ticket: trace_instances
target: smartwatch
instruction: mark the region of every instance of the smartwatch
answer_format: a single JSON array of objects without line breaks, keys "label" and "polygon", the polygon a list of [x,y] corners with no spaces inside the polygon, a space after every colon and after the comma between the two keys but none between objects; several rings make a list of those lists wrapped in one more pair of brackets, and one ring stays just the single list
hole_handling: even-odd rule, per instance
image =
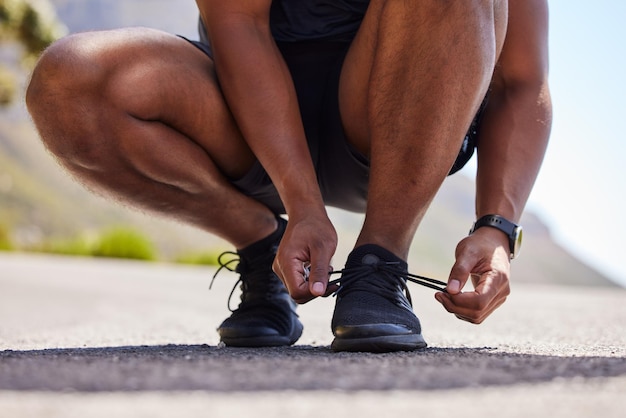
[{"label": "smartwatch", "polygon": [[486,226],[498,229],[507,235],[509,241],[510,257],[511,260],[518,256],[521,248],[522,240],[522,227],[514,223],[499,215],[490,214],[481,217],[475,222],[470,231],[470,235],[480,228]]}]

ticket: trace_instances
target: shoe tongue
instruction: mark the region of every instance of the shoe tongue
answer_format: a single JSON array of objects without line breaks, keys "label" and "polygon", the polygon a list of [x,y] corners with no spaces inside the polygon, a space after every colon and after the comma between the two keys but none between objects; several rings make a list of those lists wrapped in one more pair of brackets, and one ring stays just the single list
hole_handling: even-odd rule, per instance
[{"label": "shoe tongue", "polygon": [[346,268],[355,267],[366,265],[378,264],[380,262],[389,262],[398,263],[398,267],[399,267],[405,270],[409,267],[406,262],[384,248],[374,244],[366,244],[354,249],[350,254],[346,262]]}]

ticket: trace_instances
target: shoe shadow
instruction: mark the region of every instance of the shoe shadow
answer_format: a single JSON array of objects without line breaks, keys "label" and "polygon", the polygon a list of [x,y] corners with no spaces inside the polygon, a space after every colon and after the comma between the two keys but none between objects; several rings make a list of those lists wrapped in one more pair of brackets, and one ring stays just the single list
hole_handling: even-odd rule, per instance
[{"label": "shoe shadow", "polygon": [[435,390],[487,386],[509,386],[518,384],[548,382],[557,379],[571,379],[626,376],[626,359],[618,357],[565,357],[507,353],[491,348],[430,348],[422,351],[378,354],[362,353],[334,353],[327,347],[297,346],[286,348],[222,348],[204,345],[163,345],[159,346],[142,346],[54,349],[27,351],[0,351],[0,390],[18,390],[97,392],[102,391],[178,391],[197,390],[222,392],[229,391],[332,390],[356,391],[361,390]]}]

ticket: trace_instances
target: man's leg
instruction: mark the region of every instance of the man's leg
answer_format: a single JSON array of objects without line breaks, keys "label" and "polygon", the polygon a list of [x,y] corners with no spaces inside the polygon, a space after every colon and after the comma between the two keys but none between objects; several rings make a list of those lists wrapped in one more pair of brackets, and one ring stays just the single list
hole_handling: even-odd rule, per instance
[{"label": "man's leg", "polygon": [[42,140],[63,166],[90,189],[136,207],[188,223],[224,238],[241,248],[271,233],[276,227],[275,217],[267,208],[237,192],[226,179],[225,175],[235,178],[244,174],[253,163],[254,157],[240,135],[216,85],[210,60],[185,40],[153,30],[131,29],[70,36],[56,43],[44,53],[34,72],[27,94],[27,104]]},{"label": "man's leg", "polygon": [[340,98],[342,116],[349,140],[361,151],[370,156],[371,170],[366,221],[358,244],[373,243],[381,245],[405,259],[417,227],[431,201],[453,164],[465,134],[487,90],[506,27],[507,9],[505,1],[451,1],[431,0],[425,1],[373,0],[362,27],[346,59],[342,75]]},{"label": "man's leg", "polygon": [[[183,39],[157,31],[144,29],[126,29],[114,31],[74,35],[57,42],[44,53],[34,72],[27,94],[27,104],[44,143],[66,169],[89,188],[129,205],[190,224],[228,240],[239,250],[242,256],[241,271],[246,266],[246,275],[264,283],[255,287],[254,298],[271,287],[268,280],[281,282],[271,271],[276,241],[281,233],[276,216],[266,206],[241,194],[228,180],[242,177],[250,168],[256,159],[239,133],[217,84],[211,60],[198,49]],[[289,305],[285,310],[288,324],[301,327]],[[284,331],[293,339],[297,329]],[[286,293],[283,288],[279,295],[282,302]]]},{"label": "man's leg", "polygon": [[[344,64],[340,87],[340,107],[345,129],[351,143],[370,158],[371,167],[365,223],[356,244],[358,259],[348,257],[347,267],[384,261],[398,263],[404,269],[410,245],[416,230],[434,196],[454,163],[463,138],[487,90],[505,31],[507,15],[506,1],[429,1],[373,0]],[[389,317],[370,315],[374,300],[358,314],[364,318],[361,323],[352,316],[359,308],[350,303],[342,303],[340,293],[333,326],[339,341],[370,334],[375,343],[339,344],[339,349],[408,349],[424,346],[423,340],[415,336],[420,332],[419,322],[408,316],[406,325],[395,330],[377,323],[402,321],[402,312]],[[403,288],[402,281],[392,281],[391,290]],[[373,258],[366,256],[377,248],[382,248]],[[385,347],[385,338],[398,342]],[[360,293],[354,300],[363,300],[368,296]],[[359,248],[372,243],[364,253]],[[351,322],[350,326],[340,326],[346,321]],[[345,282],[356,281],[345,277]],[[404,340],[397,335],[408,335]]]}]

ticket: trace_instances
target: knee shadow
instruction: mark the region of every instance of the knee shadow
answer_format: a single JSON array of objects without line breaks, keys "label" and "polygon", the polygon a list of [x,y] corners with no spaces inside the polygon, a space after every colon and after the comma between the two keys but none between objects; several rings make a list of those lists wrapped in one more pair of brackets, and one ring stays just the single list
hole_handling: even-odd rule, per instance
[{"label": "knee shadow", "polygon": [[137,346],[51,349],[26,351],[0,351],[0,390],[32,391],[116,392],[149,391],[183,391],[194,390],[218,392],[244,391],[319,390],[341,390],[348,391],[371,390],[442,390],[456,388],[500,386],[547,382],[557,379],[571,379],[626,376],[626,359],[622,357],[564,357],[544,355],[509,353],[492,348],[434,348],[413,352],[375,354],[367,353],[334,353],[327,347],[299,346],[284,348],[222,348],[205,345],[161,345],[157,346]]}]

